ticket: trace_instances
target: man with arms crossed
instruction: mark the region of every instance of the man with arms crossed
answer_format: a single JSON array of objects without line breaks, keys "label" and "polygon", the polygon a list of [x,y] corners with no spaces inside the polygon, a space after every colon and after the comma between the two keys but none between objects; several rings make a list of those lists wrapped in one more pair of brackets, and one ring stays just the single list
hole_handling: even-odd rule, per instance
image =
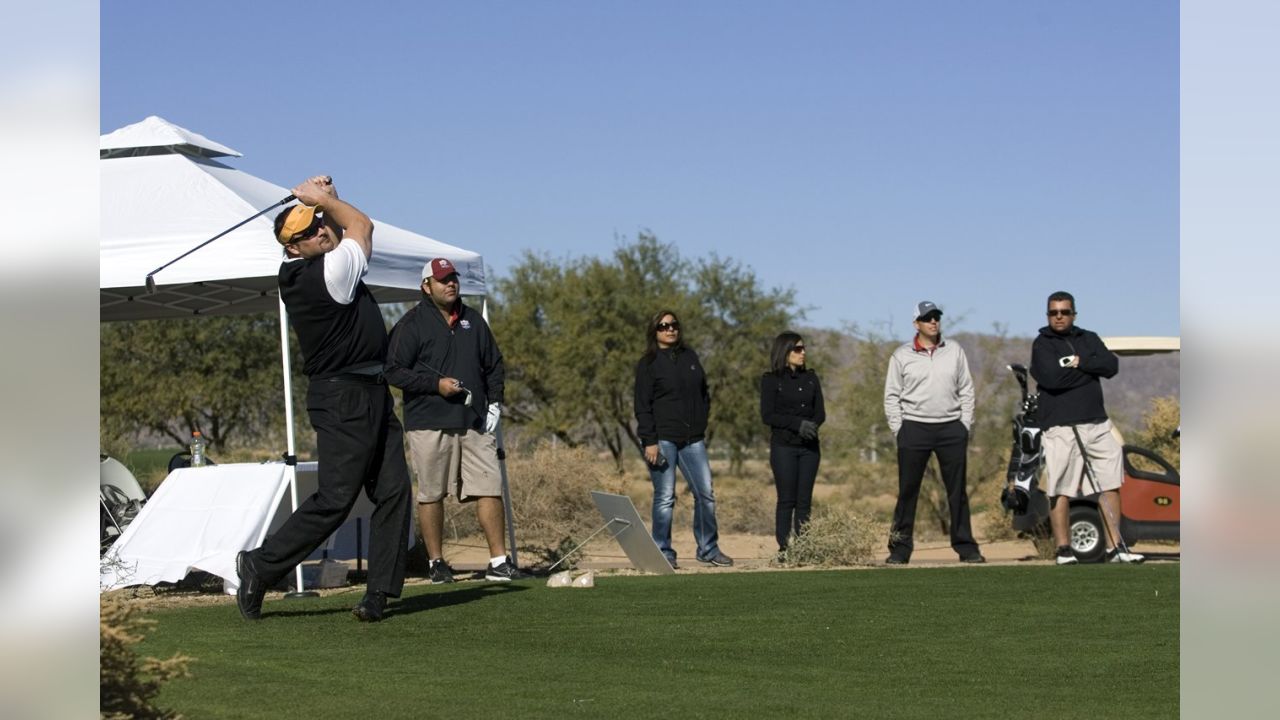
[{"label": "man with arms crossed", "polygon": [[887,565],[906,565],[913,551],[913,528],[921,482],[931,453],[936,456],[949,503],[951,545],[963,563],[985,563],[972,534],[966,483],[966,461],[967,445],[974,418],[974,389],[965,353],[958,344],[941,339],[940,322],[942,312],[933,302],[923,301],[913,307],[915,337],[895,350],[890,358],[884,393],[884,407],[889,426],[896,438],[898,456],[899,490],[889,542]]},{"label": "man with arms crossed", "polygon": [[490,581],[507,581],[525,576],[506,558],[501,474],[495,438],[504,388],[503,359],[488,325],[478,312],[460,302],[457,270],[447,258],[435,258],[423,266],[422,301],[403,316],[392,330],[386,371],[388,382],[404,390],[404,415],[418,488],[419,520],[430,561],[429,575],[433,584],[453,582],[452,569],[443,558],[443,499],[451,490],[459,503],[473,501],[491,556],[484,576]]},{"label": "man with arms crossed", "polygon": [[308,378],[307,411],[317,438],[318,488],[259,549],[240,552],[235,560],[240,583],[236,600],[243,618],[258,620],[265,591],[295,567],[339,527],[363,489],[376,507],[370,519],[370,547],[367,592],[352,612],[359,620],[373,622],[382,619],[387,597],[398,597],[403,585],[411,508],[408,471],[404,456],[402,427],[393,411],[393,402],[382,373],[388,339],[378,306],[363,281],[372,252],[373,223],[364,213],[338,198],[330,177],[317,175],[292,190],[299,203],[279,213],[274,231],[285,256],[279,272],[280,293],[299,341]]},{"label": "man with arms crossed", "polygon": [[1047,326],[1041,328],[1033,344],[1030,374],[1036,380],[1039,397],[1038,419],[1041,427],[1045,467],[1045,489],[1052,500],[1050,519],[1057,549],[1056,562],[1061,565],[1078,562],[1069,544],[1070,498],[1098,492],[1108,562],[1141,563],[1145,557],[1129,551],[1119,534],[1120,500],[1118,491],[1123,481],[1122,448],[1112,431],[1104,406],[1100,379],[1116,376],[1119,361],[1095,333],[1074,326],[1076,310],[1072,294],[1060,290],[1048,296]]}]

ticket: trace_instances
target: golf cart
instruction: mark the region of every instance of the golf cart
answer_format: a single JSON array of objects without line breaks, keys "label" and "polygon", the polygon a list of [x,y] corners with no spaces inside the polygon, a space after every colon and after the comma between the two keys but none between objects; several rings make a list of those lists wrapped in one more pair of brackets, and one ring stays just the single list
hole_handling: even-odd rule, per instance
[{"label": "golf cart", "polygon": [[[1126,545],[1142,540],[1180,540],[1180,474],[1167,460],[1149,449],[1125,444],[1118,431],[1112,428],[1123,449],[1124,480],[1119,492],[1121,503],[1120,536]],[[1027,367],[1016,364],[1008,366],[1021,386],[1021,404],[1013,419],[1013,446],[1007,473],[1007,484],[1001,498],[1002,505],[1013,513],[1012,527],[1035,543],[1052,542],[1049,521],[1049,498],[1040,487],[1039,478],[1043,465],[1041,430],[1036,423],[1038,393],[1029,392]],[[1080,562],[1100,562],[1107,548],[1098,502],[1098,493],[1070,500],[1070,545]],[[1121,357],[1180,351],[1180,338],[1103,338],[1107,348]]]}]

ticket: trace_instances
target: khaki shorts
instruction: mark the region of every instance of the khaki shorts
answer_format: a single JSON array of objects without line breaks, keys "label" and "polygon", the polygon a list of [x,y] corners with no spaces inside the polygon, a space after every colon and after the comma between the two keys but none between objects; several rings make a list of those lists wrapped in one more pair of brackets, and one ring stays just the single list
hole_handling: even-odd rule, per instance
[{"label": "khaki shorts", "polygon": [[1071,426],[1058,426],[1047,429],[1043,434],[1042,443],[1045,459],[1045,490],[1052,497],[1061,496],[1078,497],[1098,492],[1119,489],[1123,481],[1122,448],[1112,431],[1111,424],[1109,420],[1095,424],[1082,424],[1075,426],[1086,449],[1093,478],[1086,477],[1084,464],[1076,438]]},{"label": "khaki shorts", "polygon": [[501,496],[501,474],[499,469],[495,435],[469,430],[416,430],[407,432],[413,469],[418,483],[417,499],[418,503],[435,503],[451,493],[461,503],[480,497]]}]

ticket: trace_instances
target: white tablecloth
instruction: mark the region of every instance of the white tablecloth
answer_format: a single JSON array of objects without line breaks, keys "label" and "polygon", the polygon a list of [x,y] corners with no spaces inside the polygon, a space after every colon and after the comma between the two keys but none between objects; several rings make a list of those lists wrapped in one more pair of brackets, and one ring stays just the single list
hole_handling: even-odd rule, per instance
[{"label": "white tablecloth", "polygon": [[102,564],[100,586],[103,591],[131,585],[176,582],[193,570],[201,570],[223,578],[227,592],[233,592],[238,585],[235,563],[236,552],[259,545],[274,512],[288,490],[286,467],[281,463],[267,464],[232,464],[178,469],[169,475],[112,547]]}]

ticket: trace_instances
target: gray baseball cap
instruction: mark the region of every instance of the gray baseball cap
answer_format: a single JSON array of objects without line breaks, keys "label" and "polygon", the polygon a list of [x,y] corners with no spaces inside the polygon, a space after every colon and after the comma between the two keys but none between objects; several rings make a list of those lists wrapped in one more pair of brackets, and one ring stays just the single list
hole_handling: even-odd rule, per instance
[{"label": "gray baseball cap", "polygon": [[914,307],[914,311],[913,320],[918,320],[931,313],[937,313],[940,317],[943,311],[934,303],[928,300],[917,303]]}]

